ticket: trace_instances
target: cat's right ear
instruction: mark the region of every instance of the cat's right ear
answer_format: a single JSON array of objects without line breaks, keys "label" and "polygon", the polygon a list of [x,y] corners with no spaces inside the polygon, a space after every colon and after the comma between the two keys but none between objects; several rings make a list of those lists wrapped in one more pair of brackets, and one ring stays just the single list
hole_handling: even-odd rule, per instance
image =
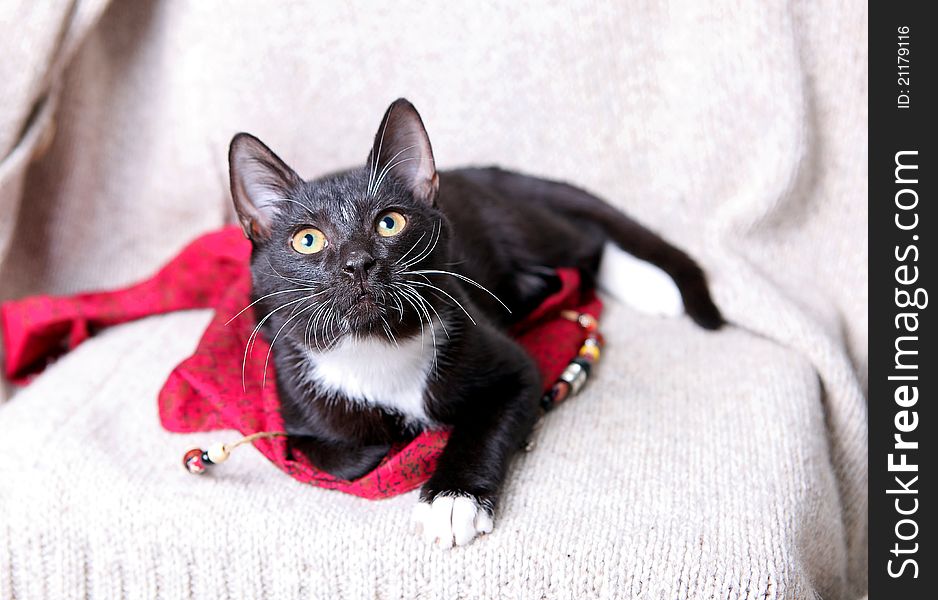
[{"label": "cat's right ear", "polygon": [[235,209],[245,236],[254,241],[263,241],[269,239],[273,217],[278,213],[280,204],[288,197],[290,190],[302,183],[302,179],[260,140],[248,133],[238,133],[232,140],[229,151],[229,168],[231,191]]},{"label": "cat's right ear", "polygon": [[436,170],[430,141],[420,116],[413,105],[406,99],[400,98],[389,106],[376,133],[373,146],[368,158],[367,163],[372,175],[369,181],[369,192],[374,195],[385,177],[389,176],[397,180],[409,190],[415,198],[430,205],[435,204],[439,188],[439,178]]}]

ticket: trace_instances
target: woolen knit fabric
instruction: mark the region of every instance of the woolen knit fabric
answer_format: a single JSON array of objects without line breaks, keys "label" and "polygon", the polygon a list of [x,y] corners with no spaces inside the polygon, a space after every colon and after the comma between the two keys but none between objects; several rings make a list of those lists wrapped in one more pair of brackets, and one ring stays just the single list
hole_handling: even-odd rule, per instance
[{"label": "woolen knit fabric", "polygon": [[866,5],[858,2],[621,2],[551,5],[544,3],[288,3],[62,1],[2,4],[0,25],[0,299],[118,287],[148,275],[198,235],[231,220],[225,151],[235,131],[250,130],[308,178],[363,161],[383,110],[398,95],[412,99],[426,121],[439,168],[493,163],[583,185],[638,218],[697,256],[710,276],[716,301],[732,325],[715,334],[702,331],[685,318],[657,319],[609,301],[604,316],[605,358],[584,392],[545,418],[536,448],[513,463],[493,533],[464,548],[440,552],[409,531],[414,493],[376,503],[298,484],[251,450],[240,450],[211,477],[195,479],[178,464],[183,450],[229,436],[168,434],[158,426],[156,394],[174,365],[191,353],[211,315],[205,311],[171,314],[113,328],[88,341],[0,407],[0,597],[435,598],[860,598],[867,588],[867,151]]}]

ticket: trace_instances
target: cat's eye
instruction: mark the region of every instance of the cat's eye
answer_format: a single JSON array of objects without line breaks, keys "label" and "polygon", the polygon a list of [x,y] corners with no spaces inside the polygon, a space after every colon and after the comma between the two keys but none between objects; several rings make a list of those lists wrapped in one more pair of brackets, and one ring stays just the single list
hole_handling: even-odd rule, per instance
[{"label": "cat's eye", "polygon": [[390,237],[398,234],[406,227],[406,220],[403,215],[395,211],[389,211],[382,214],[378,219],[376,227],[378,234],[384,237]]},{"label": "cat's eye", "polygon": [[315,228],[304,228],[294,234],[291,240],[291,245],[293,249],[302,254],[312,254],[317,253],[324,249],[328,243],[326,238],[322,232]]}]

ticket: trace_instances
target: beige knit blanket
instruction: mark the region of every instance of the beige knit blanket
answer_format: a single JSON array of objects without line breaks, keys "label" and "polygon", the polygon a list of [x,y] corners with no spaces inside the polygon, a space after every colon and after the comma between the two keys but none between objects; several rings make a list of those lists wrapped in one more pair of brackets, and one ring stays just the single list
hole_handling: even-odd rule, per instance
[{"label": "beige knit blanket", "polygon": [[160,430],[154,397],[170,369],[193,349],[210,314],[201,311],[153,318],[103,332],[0,405],[0,598],[130,597],[135,598],[861,598],[867,588],[867,196],[866,5],[859,2],[675,2],[335,3],[52,0],[0,4],[0,298],[121,286],[148,274],[195,236],[230,219],[225,148],[235,131],[255,132],[307,177],[363,161],[383,108],[404,94],[421,109],[440,167],[491,163],[578,183],[615,203],[697,255],[712,277],[715,298],[733,326],[711,335],[686,320],[650,317],[611,303],[604,318],[608,357],[585,392],[547,418],[534,451],[516,461],[492,535],[449,553],[426,546],[408,527],[414,494],[375,503],[300,485],[246,449],[210,477],[195,480],[177,464],[184,449],[233,434],[176,436]]}]

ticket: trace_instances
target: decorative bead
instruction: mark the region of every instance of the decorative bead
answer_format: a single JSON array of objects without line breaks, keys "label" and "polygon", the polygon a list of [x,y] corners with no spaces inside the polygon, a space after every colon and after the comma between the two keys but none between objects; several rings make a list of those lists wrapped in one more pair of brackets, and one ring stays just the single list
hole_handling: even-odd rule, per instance
[{"label": "decorative bead", "polygon": [[577,357],[570,363],[580,365],[588,378],[591,373],[592,367],[592,363],[589,361],[581,357]]},{"label": "decorative bead", "polygon": [[561,380],[571,384],[575,380],[581,369],[578,365],[574,366],[575,365],[568,364],[564,371],[561,374],[560,378]]},{"label": "decorative bead", "polygon": [[556,383],[548,390],[543,394],[541,398],[539,403],[541,408],[545,413],[553,408],[555,402],[556,392]]},{"label": "decorative bead", "polygon": [[541,397],[541,408],[546,412],[550,411],[568,397],[570,389],[569,383],[562,381],[558,381]]},{"label": "decorative bead", "polygon": [[600,357],[601,352],[598,345],[592,345],[584,344],[579,351],[579,356],[585,358],[594,362],[598,362]]},{"label": "decorative bead", "polygon": [[230,454],[226,445],[222,443],[215,443],[208,448],[206,454],[210,462],[214,464],[218,464],[227,460]]},{"label": "decorative bead", "polygon": [[[578,394],[588,380],[594,364],[598,363],[604,343],[604,338],[598,330],[598,320],[591,315],[570,310],[563,310],[560,314],[563,318],[575,322],[586,331],[587,335],[576,355],[563,371],[560,377],[542,396],[540,400],[540,408],[545,412],[552,409],[572,395]],[[528,449],[534,445],[529,442]]]},{"label": "decorative bead", "polygon": [[202,458],[203,450],[199,448],[194,448],[186,452],[184,456],[183,463],[184,467],[191,473],[196,474],[200,474],[204,473],[206,468]]},{"label": "decorative bead", "polygon": [[585,313],[581,313],[578,317],[577,320],[581,327],[583,327],[586,331],[591,332],[595,331],[598,326],[598,321],[591,315]]},{"label": "decorative bead", "polygon": [[569,397],[571,388],[568,382],[564,381],[557,381],[552,388],[553,393],[553,407],[561,403]]},{"label": "decorative bead", "polygon": [[588,376],[587,372],[581,364],[576,362],[571,362],[561,375],[561,379],[569,384],[571,388],[571,394],[574,395],[578,393],[585,383]]}]

